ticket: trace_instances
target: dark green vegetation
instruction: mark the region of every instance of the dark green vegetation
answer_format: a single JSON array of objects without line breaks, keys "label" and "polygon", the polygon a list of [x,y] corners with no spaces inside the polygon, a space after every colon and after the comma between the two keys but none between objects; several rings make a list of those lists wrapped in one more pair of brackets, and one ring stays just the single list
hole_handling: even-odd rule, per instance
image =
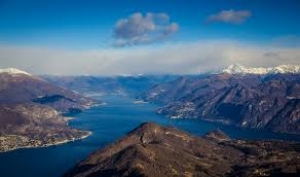
[{"label": "dark green vegetation", "polygon": [[85,176],[94,177],[99,176],[103,177],[108,176],[147,176],[151,177],[166,176],[282,176],[288,174],[300,175],[300,145],[292,142],[274,141],[255,141],[237,140],[231,139],[226,135],[218,130],[209,133],[203,137],[196,137],[188,134],[177,129],[164,127],[151,123],[144,123],[129,133],[123,138],[108,146],[93,153],[85,160],[81,162],[68,172],[64,177],[75,176]]}]

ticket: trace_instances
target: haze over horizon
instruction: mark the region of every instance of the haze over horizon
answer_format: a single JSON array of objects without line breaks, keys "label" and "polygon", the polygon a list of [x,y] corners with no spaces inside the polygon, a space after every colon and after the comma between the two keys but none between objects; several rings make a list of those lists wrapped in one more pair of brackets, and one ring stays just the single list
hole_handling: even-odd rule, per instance
[{"label": "haze over horizon", "polygon": [[233,63],[238,63],[251,67],[271,67],[285,64],[300,65],[300,2],[296,0],[285,1],[281,0],[276,1],[246,0],[229,0],[223,1],[209,0],[155,0],[91,1],[70,1],[66,0],[58,1],[43,1],[31,0],[27,1],[15,0],[1,0],[0,5],[0,53],[1,57],[0,68],[18,68],[34,74],[79,75],[85,74],[96,75],[145,74],[193,74],[227,66]]}]

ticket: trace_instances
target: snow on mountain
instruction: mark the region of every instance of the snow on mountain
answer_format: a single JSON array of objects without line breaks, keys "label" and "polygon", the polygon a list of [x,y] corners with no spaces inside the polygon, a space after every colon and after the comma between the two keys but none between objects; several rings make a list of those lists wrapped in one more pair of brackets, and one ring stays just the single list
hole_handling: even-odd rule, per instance
[{"label": "snow on mountain", "polygon": [[7,68],[5,69],[0,69],[0,75],[2,73],[15,74],[19,74],[32,75],[24,71],[14,68]]},{"label": "snow on mountain", "polygon": [[272,68],[270,68],[269,73],[284,73],[282,74],[287,73],[298,73],[299,75],[300,71],[300,66],[286,65],[280,65],[280,66]]},{"label": "snow on mountain", "polygon": [[275,67],[271,67],[265,68],[261,67],[253,68],[243,66],[239,64],[235,64],[231,65],[227,68],[222,70],[221,73],[236,74],[257,74],[261,75],[266,74],[300,74],[300,66],[288,65],[282,65]]},{"label": "snow on mountain", "polygon": [[266,74],[268,72],[268,68],[251,68],[243,66],[239,64],[234,64],[232,65],[231,65],[227,68],[221,71],[224,73],[235,74]]}]

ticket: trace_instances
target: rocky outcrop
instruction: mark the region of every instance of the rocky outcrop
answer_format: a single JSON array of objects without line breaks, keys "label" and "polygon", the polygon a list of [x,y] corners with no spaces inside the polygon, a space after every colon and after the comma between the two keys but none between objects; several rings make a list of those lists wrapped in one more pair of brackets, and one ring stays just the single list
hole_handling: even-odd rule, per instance
[{"label": "rocky outcrop", "polygon": [[155,86],[144,95],[145,100],[164,104],[164,106],[158,109],[157,113],[166,115],[172,118],[198,118],[211,121],[243,127],[256,128],[265,128],[273,131],[293,133],[300,133],[300,75],[290,74],[260,75],[215,74],[213,75],[187,77],[182,77],[172,82]]},{"label": "rocky outcrop", "polygon": [[144,123],[121,139],[110,145],[93,153],[89,157],[78,164],[63,176],[68,177],[74,176],[79,177],[110,176],[110,177],[133,176],[145,176],[149,177],[166,176],[199,176],[203,177],[208,176],[267,176],[284,175],[291,172],[295,175],[300,173],[300,153],[299,149],[300,145],[292,142],[272,141],[255,141],[233,140],[223,133],[219,131],[214,132],[202,138],[191,135],[173,128],[162,127],[152,123]]},{"label": "rocky outcrop", "polygon": [[204,138],[214,141],[219,142],[229,141],[231,140],[230,137],[220,130],[218,129],[216,130],[214,130],[204,135]]}]

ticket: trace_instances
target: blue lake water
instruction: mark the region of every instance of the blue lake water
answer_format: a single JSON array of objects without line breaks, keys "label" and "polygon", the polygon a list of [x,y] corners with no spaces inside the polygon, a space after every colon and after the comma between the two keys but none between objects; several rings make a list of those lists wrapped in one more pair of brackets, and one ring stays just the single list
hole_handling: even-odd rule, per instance
[{"label": "blue lake water", "polygon": [[71,121],[70,125],[77,128],[93,131],[91,136],[85,139],[60,145],[43,148],[21,149],[5,153],[0,153],[0,176],[3,177],[56,177],[60,176],[70,168],[94,151],[110,143],[123,136],[128,132],[143,122],[149,121],[158,123],[164,125],[176,127],[195,135],[202,135],[213,129],[219,128],[234,138],[251,139],[276,139],[300,141],[300,136],[274,133],[263,131],[235,128],[193,119],[177,120],[168,119],[163,116],[155,114],[156,105],[148,104],[134,104],[132,99],[120,97],[102,97],[101,100],[105,100],[108,104],[104,106],[99,106],[83,112],[77,115],[77,118]]}]

